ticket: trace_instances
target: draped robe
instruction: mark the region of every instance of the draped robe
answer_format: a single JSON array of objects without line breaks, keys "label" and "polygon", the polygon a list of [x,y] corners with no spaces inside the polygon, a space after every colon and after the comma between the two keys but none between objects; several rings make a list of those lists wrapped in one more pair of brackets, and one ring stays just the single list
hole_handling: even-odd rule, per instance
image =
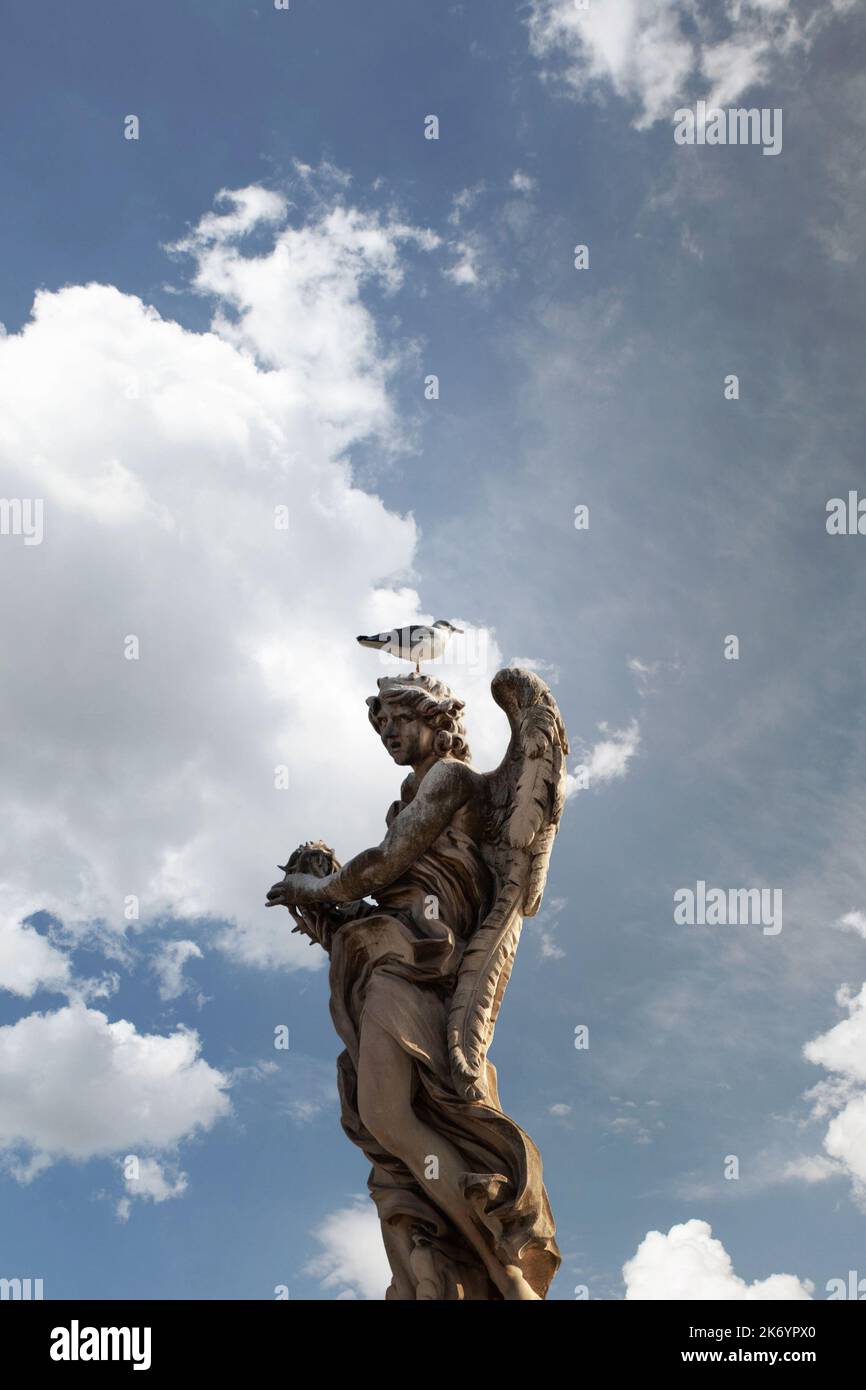
[{"label": "draped robe", "polygon": [[413,1060],[413,1107],[418,1118],[457,1148],[465,1164],[460,1180],[470,1216],[485,1246],[501,1264],[518,1266],[534,1291],[543,1298],[560,1262],[538,1149],[520,1127],[503,1112],[498,1096],[495,1067],[486,1061],[487,1098],[483,1101],[465,1101],[453,1087],[447,1045],[448,1013],[464,948],[492,903],[494,884],[475,841],[451,824],[399,879],[375,895],[378,906],[342,925],[333,935],[330,968],[331,1018],[346,1048],[337,1061],[343,1129],[373,1164],[367,1184],[381,1219],[383,1237],[393,1275],[386,1299],[430,1298],[492,1300],[501,1298],[476,1250],[434,1203],[435,1179],[422,1185],[396,1156],[386,1153],[362,1124],[357,1104],[359,1043],[363,1019],[372,1017]]}]

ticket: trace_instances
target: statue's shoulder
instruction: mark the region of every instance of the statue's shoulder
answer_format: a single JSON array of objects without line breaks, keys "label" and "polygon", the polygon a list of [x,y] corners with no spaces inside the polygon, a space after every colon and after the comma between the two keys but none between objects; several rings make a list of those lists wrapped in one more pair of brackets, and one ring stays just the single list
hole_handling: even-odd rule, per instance
[{"label": "statue's shoulder", "polygon": [[412,802],[422,786],[426,797],[449,798],[464,801],[475,796],[485,779],[463,763],[455,759],[444,758],[434,763],[420,784],[413,771],[405,780],[401,789],[401,802],[395,804],[399,810]]},{"label": "statue's shoulder", "polygon": [[454,758],[444,758],[435,764],[427,777],[436,777],[430,789],[445,794],[462,794],[464,798],[474,798],[484,783],[484,778],[465,763]]},{"label": "statue's shoulder", "polygon": [[413,802],[423,786],[426,795],[438,795],[459,784],[459,778],[450,770],[458,764],[443,758],[432,765],[420,782],[414,771],[410,772],[404,780],[401,786],[400,803],[394,803],[398,810]]}]

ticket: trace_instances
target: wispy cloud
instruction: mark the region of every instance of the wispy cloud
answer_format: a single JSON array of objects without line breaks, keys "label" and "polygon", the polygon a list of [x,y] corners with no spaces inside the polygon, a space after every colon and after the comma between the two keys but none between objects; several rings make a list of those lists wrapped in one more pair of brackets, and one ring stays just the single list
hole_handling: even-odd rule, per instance
[{"label": "wispy cloud", "polygon": [[578,771],[568,773],[567,793],[569,797],[581,790],[622,778],[626,775],[630,762],[637,752],[640,742],[640,731],[638,722],[633,719],[629,725],[621,729],[612,729],[604,722],[597,726],[604,737],[583,750]]},{"label": "wispy cloud", "polygon": [[710,0],[594,0],[582,6],[571,0],[532,0],[529,28],[531,51],[547,66],[545,76],[555,76],[578,96],[604,95],[607,87],[634,109],[633,123],[638,130],[670,118],[683,100],[701,96],[713,104],[728,104],[771,77],[775,64],[796,50],[806,48],[833,17],[853,7],[847,3],[829,8],[813,1],[802,18],[783,0],[725,0],[721,6]]}]

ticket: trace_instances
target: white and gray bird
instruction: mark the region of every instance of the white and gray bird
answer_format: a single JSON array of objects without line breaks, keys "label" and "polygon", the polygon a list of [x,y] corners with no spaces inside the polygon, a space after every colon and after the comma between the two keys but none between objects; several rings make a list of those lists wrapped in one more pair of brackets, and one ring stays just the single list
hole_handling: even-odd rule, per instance
[{"label": "white and gray bird", "polygon": [[452,633],[464,633],[462,629],[445,620],[435,620],[432,626],[414,625],[374,635],[356,637],[360,645],[376,649],[415,663],[416,673],[420,672],[420,662],[436,660],[442,655]]}]

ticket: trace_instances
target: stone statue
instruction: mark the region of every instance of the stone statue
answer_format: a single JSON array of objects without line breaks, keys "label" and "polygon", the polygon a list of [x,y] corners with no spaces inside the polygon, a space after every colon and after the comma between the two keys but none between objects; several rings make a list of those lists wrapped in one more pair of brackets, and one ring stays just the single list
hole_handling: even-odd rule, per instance
[{"label": "stone statue", "polygon": [[291,855],[284,879],[268,891],[269,905],[286,905],[300,929],[330,954],[331,1014],[345,1048],[337,1063],[343,1128],[373,1164],[369,1182],[393,1276],[385,1298],[403,1300],[543,1300],[560,1260],[539,1154],[531,1139],[500,1108],[495,1067],[486,1057],[523,923],[540,907],[552,845],[564,803],[567,739],[560,713],[547,685],[532,671],[505,668],[492,681],[492,695],[508,716],[512,735],[500,768],[486,775],[473,772],[463,724],[463,704],[445,684],[428,674],[379,678],[379,694],[367,700],[370,721],[396,764],[412,768],[387,815],[384,841],[340,867],[327,845],[312,841]]}]

